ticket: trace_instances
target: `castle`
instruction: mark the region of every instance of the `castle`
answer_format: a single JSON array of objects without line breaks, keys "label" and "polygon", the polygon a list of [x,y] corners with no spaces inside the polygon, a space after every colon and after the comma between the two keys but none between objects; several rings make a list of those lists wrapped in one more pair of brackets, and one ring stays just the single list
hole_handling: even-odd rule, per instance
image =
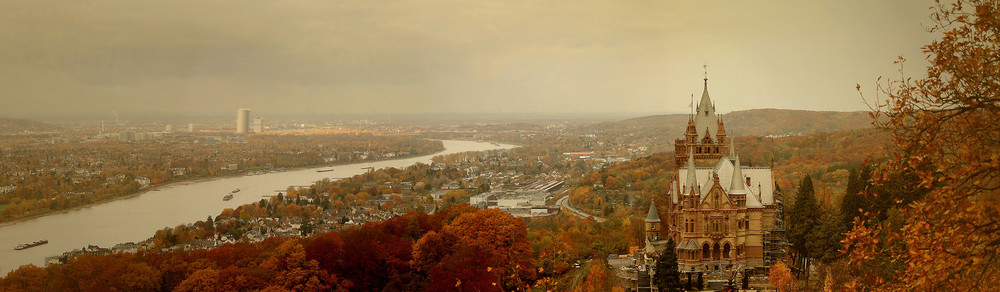
[{"label": "castle", "polygon": [[652,199],[645,222],[645,251],[647,258],[656,258],[666,246],[668,238],[672,238],[676,244],[679,267],[682,272],[707,272],[732,269],[751,269],[764,270],[784,255],[784,248],[787,244],[782,213],[781,193],[777,191],[770,167],[748,167],[741,164],[734,142],[727,137],[723,121],[715,114],[715,107],[709,96],[706,77],[704,91],[695,111],[689,119],[685,136],[675,140],[675,159],[679,167],[669,191],[667,205],[659,209],[666,211],[661,215]]}]

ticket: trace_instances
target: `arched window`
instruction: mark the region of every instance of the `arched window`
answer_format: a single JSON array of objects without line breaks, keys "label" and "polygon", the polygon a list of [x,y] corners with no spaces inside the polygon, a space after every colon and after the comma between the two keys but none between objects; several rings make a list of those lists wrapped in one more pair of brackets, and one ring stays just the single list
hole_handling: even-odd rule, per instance
[{"label": "arched window", "polygon": [[710,246],[706,243],[703,244],[702,253],[702,257],[706,259],[711,257],[711,250]]},{"label": "arched window", "polygon": [[730,255],[731,247],[729,243],[725,243],[723,247],[723,258],[730,258]]}]

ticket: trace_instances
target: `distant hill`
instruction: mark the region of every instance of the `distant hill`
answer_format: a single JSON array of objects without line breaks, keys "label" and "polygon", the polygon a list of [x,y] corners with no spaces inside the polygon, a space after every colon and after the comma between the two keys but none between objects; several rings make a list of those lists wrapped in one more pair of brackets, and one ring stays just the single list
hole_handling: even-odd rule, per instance
[{"label": "distant hill", "polygon": [[52,124],[33,120],[5,118],[0,117],[0,134],[14,134],[28,132],[39,132],[50,131],[60,129],[60,127]]},{"label": "distant hill", "polygon": [[736,111],[723,115],[727,130],[734,131],[737,136],[751,136],[788,135],[792,136],[807,135],[822,132],[832,132],[868,128],[873,128],[872,120],[868,112],[860,111],[850,112],[817,111],[770,109],[756,109],[752,110]]},{"label": "distant hill", "polygon": [[[730,135],[743,136],[798,136],[824,132],[842,131],[866,128],[873,128],[868,112],[859,111],[854,112],[813,111],[801,110],[767,109],[753,109],[751,110],[737,111],[722,115],[727,131]],[[680,137],[686,129],[686,125],[688,118],[688,114],[672,114],[651,116],[629,119],[614,123],[621,127],[634,127],[654,129],[673,138]]]}]

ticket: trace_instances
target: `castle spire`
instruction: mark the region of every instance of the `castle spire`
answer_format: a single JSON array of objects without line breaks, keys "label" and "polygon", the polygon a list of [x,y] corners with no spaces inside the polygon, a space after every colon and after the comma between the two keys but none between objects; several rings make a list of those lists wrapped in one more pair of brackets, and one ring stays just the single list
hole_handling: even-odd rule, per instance
[{"label": "castle spire", "polygon": [[718,133],[719,127],[718,119],[716,114],[716,110],[708,92],[707,85],[707,75],[706,75],[703,93],[700,101],[697,106],[694,118],[697,131],[700,135],[700,131],[708,131],[710,136],[714,137]]},{"label": "castle spire", "polygon": [[694,152],[693,153],[693,148],[689,147],[688,171],[687,176],[685,193],[690,194],[696,194],[697,190],[698,181],[696,176],[695,165],[695,161],[693,156]]},{"label": "castle spire", "polygon": [[730,138],[729,157],[731,159],[736,159],[736,155],[734,139]]},{"label": "castle spire", "polygon": [[671,195],[672,203],[676,205],[679,201],[679,190],[678,183],[675,179],[671,184]]},{"label": "castle spire", "polygon": [[733,153],[735,160],[734,165],[734,169],[731,182],[731,185],[729,189],[729,194],[746,194],[746,185],[742,171],[741,162],[740,164],[738,153],[735,153],[734,146],[734,142],[731,146],[731,153]]}]

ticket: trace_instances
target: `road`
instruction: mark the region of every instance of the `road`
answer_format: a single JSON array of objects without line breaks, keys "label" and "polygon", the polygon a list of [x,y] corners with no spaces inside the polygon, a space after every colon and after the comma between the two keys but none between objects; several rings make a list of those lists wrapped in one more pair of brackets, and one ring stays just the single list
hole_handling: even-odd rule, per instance
[{"label": "road", "polygon": [[586,219],[592,219],[599,223],[604,223],[607,219],[590,215],[586,213],[576,209],[569,205],[569,199],[568,201],[569,196],[567,195],[557,201],[557,205],[561,206],[575,215],[581,218]]}]

